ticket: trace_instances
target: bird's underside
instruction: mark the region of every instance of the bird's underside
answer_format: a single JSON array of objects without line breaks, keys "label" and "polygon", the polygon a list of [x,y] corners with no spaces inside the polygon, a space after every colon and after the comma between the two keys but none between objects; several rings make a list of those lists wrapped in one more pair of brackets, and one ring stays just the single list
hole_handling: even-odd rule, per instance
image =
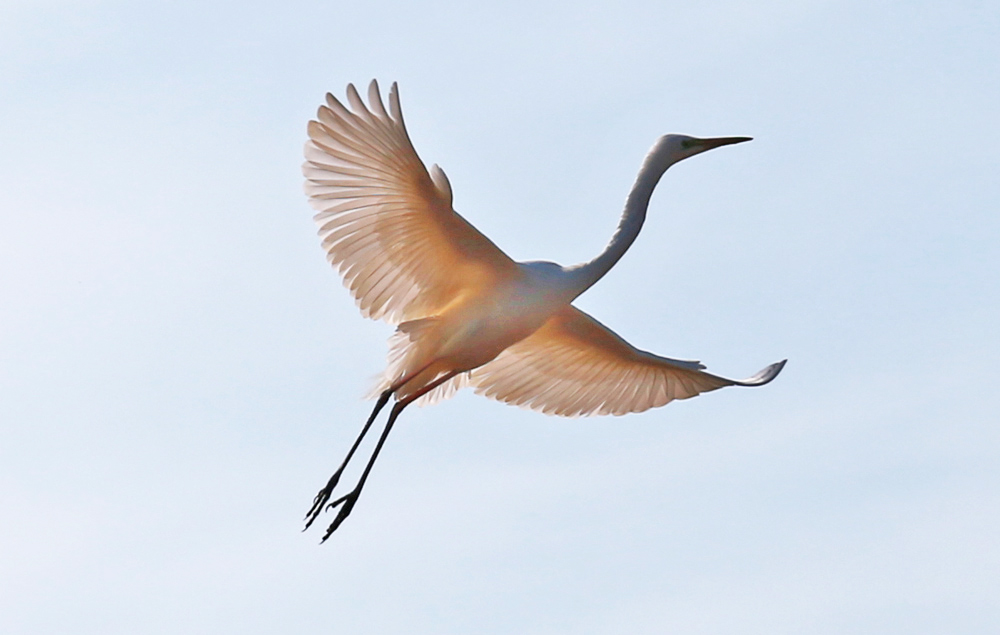
[{"label": "bird's underside", "polygon": [[452,189],[443,171],[435,165],[428,171],[415,152],[405,129],[395,83],[386,108],[373,80],[366,105],[352,85],[347,91],[349,109],[330,94],[309,127],[303,170],[308,194],[328,260],[340,273],[364,316],[398,325],[391,342],[388,369],[377,391],[376,408],[341,467],[318,495],[308,516],[307,528],[327,504],[340,475],[381,408],[396,397],[388,423],[357,488],[331,504],[341,510],[325,536],[329,536],[349,513],[396,417],[408,404],[445,398],[465,384],[481,395],[550,414],[577,416],[639,412],[726,386],[761,386],[775,378],[785,362],[774,363],[747,380],[734,380],[706,373],[700,363],[667,358],[640,351],[569,302],[612,266],[638,234],[652,190],[667,166],[702,150],[747,139],[741,138],[700,139],[664,136],[647,158],[626,207],[619,230],[606,252],[587,265],[558,272],[550,289],[532,285],[524,266],[515,262],[452,209]]}]

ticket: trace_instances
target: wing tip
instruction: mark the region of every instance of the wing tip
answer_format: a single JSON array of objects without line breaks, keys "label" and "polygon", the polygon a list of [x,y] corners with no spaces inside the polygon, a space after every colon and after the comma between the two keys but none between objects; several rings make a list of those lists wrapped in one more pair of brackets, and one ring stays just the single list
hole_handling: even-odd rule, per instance
[{"label": "wing tip", "polygon": [[780,373],[785,366],[788,360],[784,360],[772,364],[766,367],[748,379],[738,382],[739,385],[750,386],[762,386],[767,384],[774,380]]}]

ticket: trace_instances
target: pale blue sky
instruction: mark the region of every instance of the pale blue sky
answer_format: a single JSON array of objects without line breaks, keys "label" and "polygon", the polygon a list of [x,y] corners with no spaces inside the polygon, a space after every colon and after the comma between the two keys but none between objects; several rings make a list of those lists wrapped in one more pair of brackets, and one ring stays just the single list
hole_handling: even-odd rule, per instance
[{"label": "pale blue sky", "polygon": [[[1000,11],[995,2],[839,2],[309,3],[8,0],[0,5],[0,576],[0,631],[7,633],[760,633],[984,633],[1000,629],[1000,408],[996,405],[1000,256]],[[511,408],[465,393],[439,406],[405,412],[348,523],[320,548],[318,531],[299,534],[304,511],[354,438],[371,405],[359,399],[382,366],[390,327],[361,319],[318,247],[299,172],[305,125],[326,92],[372,79],[399,83],[408,126],[421,158],[448,170],[458,210],[515,258],[576,262],[593,256],[608,239],[641,158],[659,134],[751,135],[756,141],[702,155],[669,171],[654,197],[648,221],[632,251],[578,304],[636,345],[665,355],[701,359],[717,373],[740,377],[788,356],[784,374],[762,390],[730,389],[629,417],[563,420]]]}]

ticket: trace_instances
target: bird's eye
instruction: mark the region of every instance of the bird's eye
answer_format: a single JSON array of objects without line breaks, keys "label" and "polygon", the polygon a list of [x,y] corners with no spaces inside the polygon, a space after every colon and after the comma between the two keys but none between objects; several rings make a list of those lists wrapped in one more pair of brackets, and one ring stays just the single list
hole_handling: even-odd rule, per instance
[{"label": "bird's eye", "polygon": [[682,148],[687,149],[688,149],[692,148],[695,144],[695,140],[693,139],[685,139],[681,141]]}]

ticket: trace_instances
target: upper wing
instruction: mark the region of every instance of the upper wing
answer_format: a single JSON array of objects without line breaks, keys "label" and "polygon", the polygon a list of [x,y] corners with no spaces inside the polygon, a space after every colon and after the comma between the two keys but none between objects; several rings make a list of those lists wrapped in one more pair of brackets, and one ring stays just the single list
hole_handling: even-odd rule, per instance
[{"label": "upper wing", "polygon": [[452,194],[446,175],[435,165],[429,173],[413,148],[405,129],[395,83],[389,94],[390,115],[384,106],[375,80],[369,87],[369,107],[365,106],[352,84],[347,88],[350,111],[329,93],[315,120],[309,122],[303,169],[310,203],[318,212],[315,217],[328,260],[339,270],[365,316],[395,323],[435,314],[463,291],[492,283],[517,270],[512,260],[451,208]]},{"label": "upper wing", "polygon": [[758,386],[771,382],[783,368],[785,361],[773,364],[747,380],[737,381],[703,372],[699,362],[669,359],[638,350],[584,312],[568,305],[553,316],[535,333],[507,349],[492,361],[472,371],[470,379],[477,393],[508,403],[563,416],[602,414],[620,415],[661,406],[675,399],[684,399],[729,385]]}]

